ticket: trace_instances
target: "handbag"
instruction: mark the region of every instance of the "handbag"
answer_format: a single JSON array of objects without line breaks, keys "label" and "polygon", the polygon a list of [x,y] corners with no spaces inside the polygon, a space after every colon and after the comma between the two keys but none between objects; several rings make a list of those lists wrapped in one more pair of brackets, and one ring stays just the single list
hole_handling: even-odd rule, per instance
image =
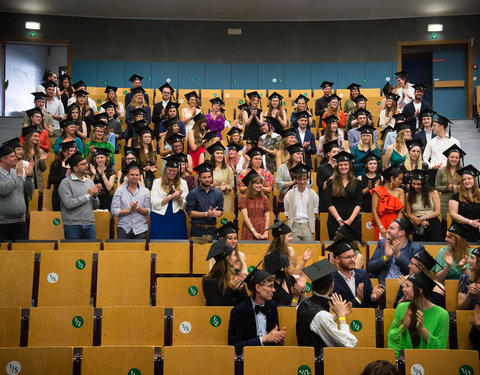
[{"label": "handbag", "polygon": [[414,226],[415,234],[418,236],[423,236],[425,233],[425,227],[424,227],[421,225],[416,225]]}]

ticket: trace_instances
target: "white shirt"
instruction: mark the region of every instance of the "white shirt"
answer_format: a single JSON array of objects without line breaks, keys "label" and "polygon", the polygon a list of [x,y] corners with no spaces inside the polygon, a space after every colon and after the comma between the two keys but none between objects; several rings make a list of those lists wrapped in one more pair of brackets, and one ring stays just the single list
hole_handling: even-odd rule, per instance
[{"label": "white shirt", "polygon": [[424,128],[424,131],[427,143],[432,139],[433,133],[432,129],[430,129],[430,132],[427,132]]},{"label": "white shirt", "polygon": [[[52,101],[48,102],[47,98],[45,98],[45,105],[44,107],[46,111],[53,115],[59,115],[63,118],[65,117],[65,113],[63,103],[59,100],[57,98],[53,97]],[[60,128],[59,121],[53,118],[53,130],[59,130]]]},{"label": "white shirt", "polygon": [[[397,95],[401,96],[397,104],[399,109],[402,110],[406,104],[410,103],[413,100],[415,91],[412,83],[408,83],[408,89],[403,88],[399,88],[397,91]],[[403,97],[403,93],[405,90],[408,95],[413,99],[411,99],[407,96]]]},{"label": "white shirt", "polygon": [[300,137],[300,141],[301,139],[300,145],[301,143],[302,147],[305,141],[305,137],[306,131],[302,131],[299,127],[298,130]]},{"label": "white shirt", "polygon": [[[302,223],[309,222],[308,213],[308,203],[310,191],[310,187],[308,185],[303,193],[299,193],[297,185],[292,190],[294,191],[296,204],[296,210],[294,220],[294,222]],[[315,191],[313,203],[314,205],[314,213],[316,214],[318,213],[319,201],[318,195]],[[288,213],[289,205],[290,194],[286,194],[284,198],[284,203],[285,213]]]},{"label": "white shirt", "polygon": [[[341,320],[338,328],[333,315],[327,311],[322,310],[317,313],[310,323],[310,329],[320,337],[328,347],[355,347],[358,341],[356,337],[350,332],[349,327],[345,320]],[[318,296],[322,296],[316,293],[314,293]]]},{"label": "white shirt", "polygon": [[[413,103],[415,111],[420,111],[422,103],[421,101],[418,103],[417,104],[414,100]],[[416,123],[416,129],[420,128],[419,127],[419,120],[420,122],[418,115],[415,119]]]},{"label": "white shirt", "polygon": [[349,278],[339,270],[338,271],[339,275],[344,279],[347,285],[351,291],[354,296],[356,296],[355,277],[355,273],[353,270],[351,278]]},{"label": "white shirt", "polygon": [[[117,110],[121,113],[117,116],[120,117],[124,117],[125,115],[125,113],[123,103],[119,102],[117,104],[116,112]],[[105,109],[102,107],[101,106],[99,112],[101,113],[105,112]],[[102,102],[102,106],[104,103],[106,102]],[[89,102],[89,107],[90,105],[90,100]]]},{"label": "white shirt", "polygon": [[267,334],[267,322],[266,315],[262,313],[264,312],[259,312],[257,315],[255,312],[255,308],[258,304],[251,298],[251,300],[255,316],[256,324],[257,335],[260,339],[260,342],[263,347],[263,342],[261,338],[263,336]]},{"label": "white shirt", "polygon": [[423,157],[424,161],[428,164],[429,168],[433,168],[434,165],[442,163],[442,167],[446,166],[447,157],[442,153],[455,143],[460,148],[460,142],[456,139],[447,135],[441,139],[438,135],[435,137],[430,139],[427,144],[424,152]]},{"label": "white shirt", "polygon": [[[97,110],[97,106],[94,100],[89,97],[87,101],[89,106],[93,111],[95,113]],[[74,95],[68,99],[67,104],[69,106],[74,103],[76,102],[76,96]],[[123,108],[123,105],[122,106]]]}]

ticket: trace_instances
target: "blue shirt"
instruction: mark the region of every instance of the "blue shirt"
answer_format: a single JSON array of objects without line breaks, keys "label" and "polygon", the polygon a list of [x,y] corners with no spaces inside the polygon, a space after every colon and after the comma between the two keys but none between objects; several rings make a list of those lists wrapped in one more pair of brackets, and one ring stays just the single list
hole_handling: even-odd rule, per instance
[{"label": "blue shirt", "polygon": [[[186,198],[187,208],[187,212],[190,216],[192,211],[202,212],[206,212],[210,209],[216,209],[223,212],[223,201],[224,201],[222,193],[211,186],[207,193],[201,185],[200,185],[189,192]],[[204,225],[216,225],[216,218],[205,217],[203,218],[191,218],[191,224],[193,225],[197,224]]]}]

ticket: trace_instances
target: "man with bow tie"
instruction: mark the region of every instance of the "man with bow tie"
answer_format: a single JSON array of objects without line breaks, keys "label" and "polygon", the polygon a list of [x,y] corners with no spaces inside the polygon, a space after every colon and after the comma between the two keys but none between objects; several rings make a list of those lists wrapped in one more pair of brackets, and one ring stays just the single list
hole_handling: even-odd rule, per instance
[{"label": "man with bow tie", "polygon": [[246,298],[236,305],[231,311],[228,334],[228,345],[235,346],[237,354],[242,354],[243,346],[283,345],[285,333],[285,326],[279,331],[279,322],[277,308],[275,302],[271,301],[274,291],[274,285],[275,275],[272,275],[265,271],[256,268],[246,277],[245,282],[252,293],[251,298]]}]

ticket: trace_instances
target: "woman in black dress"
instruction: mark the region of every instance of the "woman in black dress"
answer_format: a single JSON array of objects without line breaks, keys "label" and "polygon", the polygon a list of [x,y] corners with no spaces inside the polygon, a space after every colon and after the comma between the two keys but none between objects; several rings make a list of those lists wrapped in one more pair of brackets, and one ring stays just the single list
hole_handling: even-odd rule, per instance
[{"label": "woman in black dress", "polygon": [[208,262],[211,258],[215,258],[215,263],[209,273],[205,275],[202,281],[202,286],[207,306],[234,306],[248,296],[243,282],[246,277],[240,272],[235,270],[235,265],[237,261],[233,247],[227,244],[227,238],[225,237],[212,245],[206,259]]},{"label": "woman in black dress", "polygon": [[241,112],[242,116],[244,128],[244,139],[252,138],[259,139],[261,135],[261,114],[262,110],[258,107],[260,102],[260,95],[256,90],[247,94],[248,98],[249,98],[248,107]]},{"label": "woman in black dress", "polygon": [[111,150],[104,148],[96,147],[95,155],[90,167],[92,175],[92,179],[95,184],[101,184],[102,188],[98,196],[100,203],[99,209],[110,210],[112,199],[111,191],[113,190],[116,174],[113,168],[110,164],[110,158]]},{"label": "woman in black dress", "polygon": [[379,185],[382,179],[379,173],[379,162],[381,159],[380,157],[372,152],[370,152],[359,161],[364,165],[364,167],[366,174],[357,178],[360,180],[362,187],[362,192],[363,196],[361,212],[372,212],[372,196],[370,192],[371,189]]},{"label": "woman in black dress", "polygon": [[353,166],[353,156],[347,152],[343,151],[334,156],[337,161],[331,180],[328,180],[325,197],[326,203],[329,213],[327,224],[329,239],[333,240],[337,228],[345,223],[349,225],[358,232],[361,233],[361,222],[359,214],[362,203],[362,187],[360,182],[354,177]]},{"label": "woman in black dress", "polygon": [[69,166],[65,164],[65,160],[78,151],[76,144],[74,140],[70,141],[60,143],[60,150],[51,166],[48,179],[48,188],[53,185],[52,200],[52,211],[60,211],[60,199],[58,191],[59,186],[62,180],[69,175],[70,175],[71,171]]},{"label": "woman in black dress", "polygon": [[274,92],[268,96],[269,101],[268,108],[269,108],[266,114],[261,119],[269,117],[269,122],[273,125],[275,133],[281,134],[287,126],[287,117],[285,109],[282,108],[282,102],[283,96],[282,96],[276,92]]}]

